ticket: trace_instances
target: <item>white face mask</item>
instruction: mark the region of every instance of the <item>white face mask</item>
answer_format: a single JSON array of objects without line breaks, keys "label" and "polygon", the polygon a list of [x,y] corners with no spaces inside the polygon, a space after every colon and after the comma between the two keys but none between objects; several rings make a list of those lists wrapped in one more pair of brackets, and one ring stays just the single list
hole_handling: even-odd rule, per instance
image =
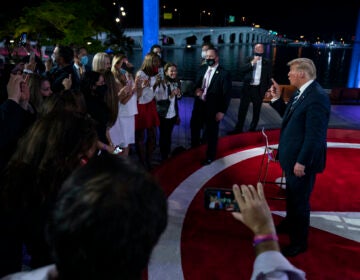
[{"label": "white face mask", "polygon": [[201,56],[204,60],[206,57],[206,51],[202,51],[201,54]]}]

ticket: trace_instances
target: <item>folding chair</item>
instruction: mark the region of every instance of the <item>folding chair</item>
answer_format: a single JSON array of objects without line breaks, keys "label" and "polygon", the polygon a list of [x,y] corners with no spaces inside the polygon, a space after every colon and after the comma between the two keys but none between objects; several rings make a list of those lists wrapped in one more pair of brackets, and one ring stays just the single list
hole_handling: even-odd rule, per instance
[{"label": "folding chair", "polygon": [[264,138],[265,141],[265,145],[264,152],[262,159],[259,173],[258,182],[261,182],[265,188],[266,185],[275,185],[279,186],[279,190],[278,194],[280,195],[274,197],[270,197],[268,198],[275,199],[285,199],[284,193],[283,189],[286,189],[286,184],[285,173],[282,169],[280,176],[280,180],[271,181],[267,181],[267,177],[270,164],[275,164],[279,165],[279,162],[277,158],[276,158],[278,150],[278,145],[269,145],[268,138],[268,137],[265,132],[264,128],[262,128],[262,134]]}]

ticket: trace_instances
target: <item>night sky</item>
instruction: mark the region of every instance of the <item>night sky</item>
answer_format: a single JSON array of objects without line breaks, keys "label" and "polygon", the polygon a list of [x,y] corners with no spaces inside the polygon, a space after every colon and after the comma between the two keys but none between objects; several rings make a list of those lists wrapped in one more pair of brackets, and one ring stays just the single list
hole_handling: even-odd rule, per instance
[{"label": "night sky", "polygon": [[[237,22],[243,17],[247,18],[249,24],[259,24],[261,28],[277,31],[280,34],[285,34],[289,37],[303,35],[310,35],[314,36],[323,35],[329,37],[333,35],[343,36],[347,35],[350,37],[355,35],[357,20],[360,9],[360,1],[354,0],[347,0],[337,1],[336,4],[319,4],[317,0],[288,1],[289,4],[284,5],[282,1],[270,1],[263,3],[256,1],[245,1],[227,0],[207,1],[199,0],[191,1],[191,5],[187,4],[189,1],[171,1],[160,0],[161,8],[160,14],[162,14],[164,4],[167,8],[166,11],[173,11],[176,7],[180,12],[180,19],[175,17],[179,16],[175,12],[173,22],[161,20],[162,25],[185,26],[198,26],[200,23],[200,10],[212,11],[213,15],[212,19],[202,17],[202,25],[208,25],[212,22],[214,26],[224,26],[229,15],[234,15]],[[134,4],[138,7],[142,5],[142,0],[124,0],[120,2],[129,10],[128,24],[134,24],[131,19],[131,15],[140,13],[141,18],[142,9],[133,9]],[[135,19],[140,15],[132,17]]]},{"label": "night sky", "polygon": [[[273,30],[285,35],[289,38],[294,39],[302,35],[315,37],[318,36],[329,38],[333,37],[335,38],[342,37],[346,40],[351,38],[355,35],[360,6],[360,0],[348,0],[336,1],[336,4],[320,4],[317,0],[288,1],[288,4],[284,4],[283,1],[271,1],[260,3],[259,1],[213,0],[206,1],[202,0],[189,1],[159,0],[160,6],[160,16],[165,12],[173,12],[173,20],[164,20],[160,17],[160,27],[195,26],[200,26],[200,11],[204,10],[208,12],[211,12],[212,16],[201,16],[201,26],[221,26],[228,25],[227,20],[229,15],[235,16],[235,25],[242,25],[241,18],[245,17],[248,26],[254,23],[267,30]],[[108,3],[117,2],[124,7],[127,13],[124,23],[124,27],[142,27],[142,6],[143,0],[103,0],[102,3]],[[36,5],[42,0],[22,1],[8,1],[6,7],[1,8],[0,15],[12,13],[19,15],[22,6]],[[174,12],[174,8],[178,8],[178,12]],[[166,10],[162,9],[165,4]]]}]

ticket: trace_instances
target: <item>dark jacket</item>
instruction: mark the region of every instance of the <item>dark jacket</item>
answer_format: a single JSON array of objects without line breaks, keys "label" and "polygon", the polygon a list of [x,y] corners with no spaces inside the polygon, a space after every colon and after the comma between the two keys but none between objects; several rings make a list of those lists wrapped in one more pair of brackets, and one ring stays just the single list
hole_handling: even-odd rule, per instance
[{"label": "dark jacket", "polygon": [[[262,58],[262,64],[260,82],[260,93],[264,96],[266,92],[270,87],[272,84],[271,77],[272,79],[272,67],[271,62],[267,59],[263,57]],[[247,57],[244,64],[240,65],[239,70],[241,74],[241,80],[242,80],[244,84],[243,88],[245,91],[252,81],[253,77],[253,67],[251,64],[253,57]]]},{"label": "dark jacket", "polygon": [[14,152],[16,148],[17,143],[19,139],[28,129],[36,120],[36,114],[30,112],[25,110],[18,104],[14,100],[8,99],[0,105],[0,170],[2,170],[5,166]]},{"label": "dark jacket", "polygon": [[51,83],[51,88],[54,93],[59,93],[64,90],[64,87],[62,83],[65,78],[69,78],[70,74],[72,78],[72,82],[71,89],[78,90],[79,88],[79,79],[77,78],[77,74],[74,69],[73,64],[69,64],[69,65],[59,68],[61,67],[56,66],[49,71],[50,72],[45,72],[44,75],[45,76],[50,79]]},{"label": "dark jacket", "polygon": [[[322,172],[325,169],[327,144],[326,140],[327,136],[327,131],[330,114],[330,101],[328,95],[315,80],[305,90],[300,97],[292,109],[291,106],[294,96],[290,99],[283,115],[283,118],[279,143],[279,160],[282,168],[288,173],[292,172],[296,161],[306,166],[305,173],[311,172],[316,173]],[[285,108],[280,105],[284,101],[280,99],[270,105],[276,108]]]},{"label": "dark jacket", "polygon": [[[219,112],[226,113],[231,99],[231,95],[232,83],[230,72],[226,70],[220,65],[218,65],[209,85],[207,89],[206,98],[207,111],[208,115],[212,116]],[[199,69],[195,84],[195,88],[202,88],[203,78],[208,67],[207,65],[202,65]]]}]

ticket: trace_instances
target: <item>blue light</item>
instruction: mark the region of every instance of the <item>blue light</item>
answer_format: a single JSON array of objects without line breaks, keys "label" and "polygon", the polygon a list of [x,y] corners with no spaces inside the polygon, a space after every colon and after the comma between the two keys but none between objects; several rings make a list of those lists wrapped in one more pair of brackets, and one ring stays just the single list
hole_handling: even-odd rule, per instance
[{"label": "blue light", "polygon": [[159,0],[143,0],[143,47],[143,57],[149,52],[152,45],[157,44],[158,44],[159,32]]},{"label": "blue light", "polygon": [[356,31],[354,45],[353,43],[352,57],[349,74],[347,86],[350,88],[360,88],[360,8],[358,14],[358,19]]}]

